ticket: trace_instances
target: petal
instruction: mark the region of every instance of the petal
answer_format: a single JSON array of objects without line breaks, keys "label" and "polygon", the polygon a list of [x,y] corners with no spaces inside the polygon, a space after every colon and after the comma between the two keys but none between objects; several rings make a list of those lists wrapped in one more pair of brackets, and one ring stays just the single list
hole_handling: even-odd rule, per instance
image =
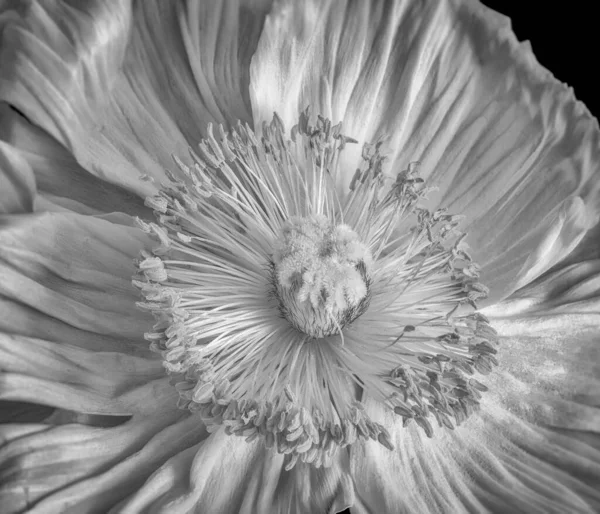
[{"label": "petal", "polygon": [[0,427],[0,435],[8,434],[8,440],[0,448],[0,501],[7,513],[27,511],[32,513],[65,512],[105,512],[141,485],[150,473],[173,455],[195,444],[205,436],[204,429],[197,419],[185,415],[176,409],[171,386],[165,381],[162,394],[158,397],[153,411],[132,418],[129,422],[114,428],[96,428],[73,424],[40,429],[38,425]]},{"label": "petal", "polygon": [[5,12],[0,20],[2,36],[0,59],[0,98],[16,107],[73,153],[80,165],[97,176],[144,197],[153,192],[153,184],[138,180],[142,173],[159,180],[165,179],[164,168],[172,164],[171,154],[187,155],[187,147],[202,138],[208,122],[231,123],[238,119],[250,121],[247,89],[249,61],[255,47],[267,6],[233,0],[229,2],[165,2],[159,1],[137,2],[133,8],[128,0],[115,0],[108,3],[97,0],[76,3],[53,1],[19,3],[17,12]]},{"label": "petal", "polygon": [[250,469],[255,473],[259,454],[262,453],[259,441],[249,445],[241,438],[226,435],[223,429],[211,435],[194,451],[189,451],[179,455],[170,461],[153,475],[145,485],[120,509],[123,514],[143,512],[147,509],[152,513],[185,512],[193,511],[195,507],[204,512],[219,513],[238,512],[245,487],[250,478]]},{"label": "petal", "polygon": [[290,471],[284,471],[283,456],[266,449],[259,440],[250,443],[239,437],[229,436],[221,429],[211,435],[196,448],[191,448],[173,458],[154,474],[135,495],[117,509],[120,514],[132,514],[140,512],[159,513],[197,512],[223,513],[238,512],[242,514],[261,512],[283,513],[326,512],[337,512],[349,506],[353,502],[354,492],[348,470],[348,459],[345,453],[338,455],[331,468],[318,469],[306,464],[299,463]]},{"label": "petal", "polygon": [[[482,265],[482,281],[492,289],[488,304],[505,297],[565,257],[599,219],[599,182],[600,142],[598,124],[569,88],[555,80],[535,59],[528,43],[520,44],[511,30],[508,19],[471,0],[446,0],[439,2],[285,2],[269,16],[251,67],[251,95],[255,124],[271,117],[276,110],[289,128],[307,104],[336,122],[344,121],[344,132],[362,142],[384,141],[393,175],[418,160],[423,176],[440,190],[430,197],[430,208],[446,207],[452,212],[466,215],[465,227],[474,259]],[[355,145],[342,163],[341,186],[347,187],[360,159],[361,145]]]},{"label": "petal", "polygon": [[31,212],[33,208],[35,193],[35,178],[32,170],[25,160],[16,149],[0,140],[0,214],[13,213],[24,213]]},{"label": "petal", "polygon": [[4,314],[0,319],[0,332],[44,339],[94,351],[121,352],[137,355],[144,355],[148,357],[152,354],[146,344],[142,343],[141,338],[135,341],[123,339],[117,335],[105,335],[77,328],[48,314],[43,313],[34,308],[24,305],[18,301],[0,297],[0,311]]},{"label": "petal", "polygon": [[133,257],[149,243],[138,229],[86,216],[47,213],[4,217],[0,219],[0,267],[3,279],[0,285],[2,295],[3,315],[0,324],[0,353],[3,371],[0,377],[0,400],[26,401],[91,414],[123,415],[143,411],[152,400],[157,381],[164,380],[164,372],[156,355],[149,351],[143,337],[144,330],[152,324],[151,318],[135,306],[137,295],[130,282],[134,272]]},{"label": "petal", "polygon": [[152,324],[152,318],[135,307],[138,294],[130,285],[135,268],[133,261],[141,249],[151,245],[141,231],[131,227],[132,219],[116,224],[107,220],[71,214],[42,213],[26,216],[0,216],[0,267],[6,280],[0,282],[0,307],[3,314],[0,318],[0,332],[21,335],[73,346],[92,351],[121,352],[148,357],[153,355],[142,335],[144,329]]},{"label": "petal", "polygon": [[[0,168],[8,177],[17,176],[24,184],[26,180],[31,182],[33,191],[29,195],[39,194],[35,204],[35,210],[70,210],[81,214],[104,215],[114,212],[122,212],[132,216],[151,217],[151,210],[145,207],[141,199],[119,187],[99,179],[82,168],[68,151],[45,132],[31,124],[23,117],[5,104],[0,104],[0,139],[10,144],[0,143],[3,152],[10,152],[5,166]],[[13,198],[15,194],[0,187],[8,199]],[[34,203],[31,199],[28,205],[31,212]]]},{"label": "petal", "polygon": [[393,429],[397,450],[390,452],[370,443],[359,446],[352,453],[351,460],[359,501],[355,512],[400,512],[513,513],[595,513],[600,507],[600,494],[597,489],[600,478],[600,411],[597,400],[600,390],[600,374],[597,339],[598,316],[559,316],[542,320],[523,319],[496,325],[502,337],[499,355],[500,369],[484,380],[490,391],[484,394],[481,410],[453,432],[437,429],[433,439],[428,439],[415,427],[403,428],[375,402],[369,401],[368,409],[374,417],[383,420]]},{"label": "petal", "polygon": [[546,316],[561,313],[594,313],[600,311],[600,244],[600,224],[588,232],[576,249],[565,259],[537,279],[517,291],[506,300],[486,308],[482,311],[488,316],[495,318],[502,318],[519,317],[525,315],[542,315]]},{"label": "petal", "polygon": [[0,400],[0,424],[7,423],[34,423],[43,422],[55,413],[55,408],[37,403],[27,402],[22,401]]},{"label": "petal", "polygon": [[[145,345],[142,337],[145,330],[152,325],[152,318],[136,308],[137,294],[130,281],[135,271],[133,260],[142,248],[151,245],[141,230],[95,218],[70,214],[47,213],[38,215],[6,216],[0,218],[0,268],[3,279],[0,285],[0,291],[4,297],[37,310],[41,313],[83,330],[125,339]],[[26,333],[38,323],[35,315],[19,328],[19,333]]]},{"label": "petal", "polygon": [[143,411],[159,381],[165,376],[160,360],[133,356],[117,352],[93,352],[63,344],[18,336],[10,336],[0,333],[0,361],[4,370],[0,377],[0,399],[23,400],[88,413],[126,414]]}]

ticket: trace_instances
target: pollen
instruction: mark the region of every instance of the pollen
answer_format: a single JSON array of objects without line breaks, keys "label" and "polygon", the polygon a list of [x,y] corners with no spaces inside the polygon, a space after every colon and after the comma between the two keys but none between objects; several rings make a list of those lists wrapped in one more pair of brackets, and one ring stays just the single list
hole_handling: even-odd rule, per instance
[{"label": "pollen", "polygon": [[497,333],[477,310],[477,302],[487,294],[459,227],[462,218],[441,209],[432,212],[424,206],[429,190],[415,161],[397,169],[388,166],[381,143],[365,144],[348,188],[341,190],[341,153],[356,141],[343,134],[342,127],[305,110],[288,133],[277,115],[257,132],[240,123],[230,132],[208,125],[208,136],[185,159],[176,157],[158,194],[145,201],[157,218],[152,222],[138,220],[138,225],[158,243],[152,252],[143,251],[133,283],[141,292],[139,307],[152,313],[156,323],[146,336],[152,350],[158,353],[179,397],[177,406],[193,414],[211,431],[221,430],[249,441],[259,438],[267,449],[286,455],[286,470],[303,461],[317,467],[330,465],[340,449],[371,438],[390,450],[394,447],[386,426],[368,416],[361,401],[368,396],[382,403],[403,426],[413,422],[431,437],[435,435],[432,421],[449,430],[469,419],[486,388],[475,376],[491,372],[496,364]]},{"label": "pollen", "polygon": [[361,243],[357,234],[348,225],[331,223],[323,214],[304,218],[297,217],[285,223],[273,256],[273,277],[281,313],[299,331],[313,338],[323,338],[337,333],[363,313],[368,306],[372,258],[369,249]]}]

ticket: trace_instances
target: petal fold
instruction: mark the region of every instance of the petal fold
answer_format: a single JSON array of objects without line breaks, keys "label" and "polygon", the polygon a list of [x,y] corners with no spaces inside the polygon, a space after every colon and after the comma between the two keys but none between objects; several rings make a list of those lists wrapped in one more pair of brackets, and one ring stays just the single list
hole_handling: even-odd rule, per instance
[{"label": "petal fold", "polygon": [[165,375],[160,360],[139,357],[117,352],[94,352],[63,344],[18,336],[10,336],[0,333],[0,360],[3,370],[0,376],[0,399],[29,401],[86,413],[123,414],[143,411],[145,403],[154,392],[158,381],[163,380]]},{"label": "petal fold", "polygon": [[[34,425],[28,433],[25,426],[0,426],[0,434],[7,430],[10,438],[0,449],[0,501],[8,514],[26,511],[33,513],[68,512],[106,512],[143,483],[149,474],[170,457],[195,444],[206,435],[199,421],[176,410],[173,396],[157,399],[153,412],[135,416],[127,423],[115,428],[97,428],[74,424],[39,429]],[[165,381],[164,388],[172,389]],[[20,431],[19,436],[9,435]]]},{"label": "petal fold", "polygon": [[72,214],[45,213],[0,217],[0,268],[3,279],[0,284],[2,315],[0,323],[0,359],[3,365],[0,380],[0,399],[36,403],[87,414],[126,415],[146,409],[165,376],[159,358],[149,350],[142,333],[153,323],[150,317],[136,307],[137,294],[131,284],[134,267],[133,259],[149,242],[140,230],[96,218]]},{"label": "petal fold", "polygon": [[14,148],[0,140],[0,214],[21,213],[31,212],[33,209],[35,193],[35,180],[33,172],[31,168],[23,157]]},{"label": "petal fold", "polygon": [[579,245],[564,259],[538,278],[520,289],[503,301],[488,307],[483,310],[486,315],[493,318],[518,318],[524,316],[548,316],[567,313],[578,314],[600,312],[600,223],[586,233]]},{"label": "petal fold", "polygon": [[114,511],[121,514],[148,513],[210,512],[215,514],[236,512],[242,514],[265,512],[284,514],[300,514],[306,512],[338,512],[351,505],[354,497],[354,488],[349,474],[347,454],[338,456],[331,468],[317,469],[309,465],[299,463],[290,471],[284,470],[284,457],[266,449],[261,441],[247,442],[242,438],[228,435],[222,429],[212,434],[196,448],[185,451],[173,458],[154,474],[136,494]]},{"label": "petal fold", "polygon": [[[8,177],[20,176],[22,182],[31,182],[29,195],[33,198],[28,202],[28,208],[19,212],[29,212],[33,210],[73,211],[80,214],[95,215],[104,215],[114,212],[121,212],[132,216],[151,217],[151,210],[143,206],[143,200],[121,188],[100,179],[81,167],[68,151],[45,132],[31,124],[23,117],[5,104],[0,103],[0,140],[7,142],[1,144],[1,148],[14,157],[6,160],[6,165],[0,165],[0,181],[2,173]],[[9,189],[1,188],[3,198],[14,199],[15,195]]]},{"label": "petal fold", "polygon": [[[70,214],[46,213],[20,216],[0,217],[0,268],[3,279],[0,285],[0,291],[4,297],[32,308],[43,314],[62,321],[79,329],[116,337],[146,345],[142,337],[145,330],[152,325],[152,318],[134,306],[138,298],[130,280],[135,271],[134,260],[142,249],[151,245],[141,230],[128,226],[118,225],[95,218]],[[20,327],[21,333],[28,331],[28,326],[38,323],[34,316],[26,325]]]}]

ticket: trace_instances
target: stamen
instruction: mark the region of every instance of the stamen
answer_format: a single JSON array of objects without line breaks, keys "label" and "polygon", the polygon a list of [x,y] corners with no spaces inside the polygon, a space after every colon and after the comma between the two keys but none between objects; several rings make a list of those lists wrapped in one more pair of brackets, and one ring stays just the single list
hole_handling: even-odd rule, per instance
[{"label": "stamen", "polygon": [[496,334],[484,317],[476,312],[476,302],[488,292],[478,280],[479,268],[472,261],[458,227],[460,219],[441,210],[431,213],[419,204],[430,191],[419,176],[416,162],[391,177],[386,174],[381,144],[364,145],[362,159],[347,192],[336,189],[340,151],[356,141],[342,134],[342,128],[319,116],[314,125],[307,109],[287,139],[282,122],[276,115],[259,137],[247,126],[239,125],[230,133],[208,127],[209,136],[185,162],[175,157],[176,168],[158,194],[145,202],[155,212],[157,223],[138,222],[159,244],[152,253],[142,253],[134,283],[144,298],[138,305],[152,313],[157,323],[146,336],[152,350],[160,353],[179,397],[178,407],[196,413],[211,432],[223,427],[226,433],[251,441],[261,437],[266,447],[286,455],[286,470],[300,461],[319,467],[330,465],[338,449],[369,438],[392,450],[393,444],[386,428],[368,417],[358,398],[368,394],[385,404],[405,425],[413,421],[432,437],[432,416],[441,427],[454,428],[476,409],[485,386],[469,375],[489,372],[495,364]]}]

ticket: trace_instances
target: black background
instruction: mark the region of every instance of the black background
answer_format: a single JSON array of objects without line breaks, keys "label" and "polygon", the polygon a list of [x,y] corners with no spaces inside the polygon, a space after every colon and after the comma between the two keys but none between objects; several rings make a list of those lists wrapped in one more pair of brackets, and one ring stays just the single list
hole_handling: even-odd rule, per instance
[{"label": "black background", "polygon": [[[551,71],[556,79],[574,88],[576,98],[584,103],[594,116],[600,116],[600,87],[594,79],[600,68],[600,51],[600,27],[592,9],[594,2],[585,2],[581,0],[572,0],[568,2],[558,3],[553,7],[540,0],[531,0],[516,2],[484,0],[485,5],[511,18],[513,29],[520,41],[529,40],[535,55],[540,64]],[[346,510],[343,514],[349,514],[351,510]]]},{"label": "black background", "polygon": [[520,41],[529,40],[532,46],[533,52],[540,64],[551,71],[557,79],[574,88],[576,98],[584,103],[595,117],[600,114],[600,103],[598,97],[600,89],[592,82],[598,71],[598,50],[600,46],[600,26],[592,8],[595,3],[579,0],[557,3],[532,0],[517,2],[490,0],[482,0],[485,5],[511,18],[513,29]]}]

